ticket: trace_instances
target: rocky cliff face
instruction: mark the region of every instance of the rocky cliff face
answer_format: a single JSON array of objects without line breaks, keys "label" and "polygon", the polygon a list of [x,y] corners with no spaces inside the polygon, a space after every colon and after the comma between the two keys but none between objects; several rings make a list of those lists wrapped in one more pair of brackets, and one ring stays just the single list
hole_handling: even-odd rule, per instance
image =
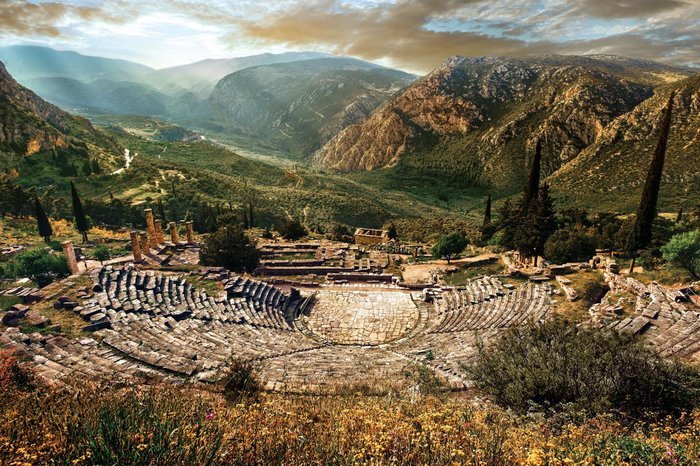
[{"label": "rocky cliff face", "polygon": [[339,171],[372,170],[400,163],[409,168],[442,176],[466,178],[507,192],[521,187],[537,138],[543,141],[543,168],[545,175],[553,173],[598,139],[606,126],[617,117],[631,110],[653,94],[653,85],[688,75],[681,70],[613,57],[564,57],[553,56],[521,59],[451,57],[440,67],[380,107],[364,122],[346,128],[314,154],[316,165]]},{"label": "rocky cliff face", "polygon": [[616,211],[633,209],[638,201],[652,155],[658,139],[658,131],[662,113],[671,91],[676,91],[662,184],[660,195],[661,203],[669,208],[677,209],[685,204],[686,208],[694,207],[700,197],[700,75],[695,75],[668,85],[658,88],[653,96],[628,113],[618,117],[605,127],[598,138],[577,157],[564,165],[550,177],[550,181],[565,202],[578,199]]},{"label": "rocky cliff face", "polygon": [[308,155],[337,133],[349,125],[362,121],[379,105],[415,79],[411,75],[357,60],[337,58],[323,58],[290,63],[261,66],[238,71],[222,79],[213,91],[209,100],[219,123],[228,130],[259,139],[294,153]]},{"label": "rocky cliff face", "polygon": [[4,65],[0,62],[0,150],[25,155],[31,155],[38,152],[52,149],[65,148],[76,143],[84,145],[89,142],[105,139],[99,135],[88,121],[82,118],[73,116],[53,105],[46,102],[29,90],[18,84],[6,70]]}]

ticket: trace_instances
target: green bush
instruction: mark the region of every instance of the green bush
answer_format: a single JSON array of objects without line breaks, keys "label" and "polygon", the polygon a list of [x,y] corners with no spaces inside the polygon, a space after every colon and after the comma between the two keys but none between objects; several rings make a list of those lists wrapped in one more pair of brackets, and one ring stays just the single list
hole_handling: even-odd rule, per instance
[{"label": "green bush", "polygon": [[432,249],[432,255],[436,258],[446,258],[449,265],[452,258],[462,252],[469,242],[467,238],[463,234],[455,232],[441,237]]},{"label": "green bush", "polygon": [[545,243],[544,252],[546,258],[555,263],[560,263],[586,261],[595,255],[595,243],[593,238],[581,227],[569,227],[571,228],[560,229],[554,232]]},{"label": "green bush", "polygon": [[590,413],[598,413],[613,409],[639,414],[650,411],[664,412],[675,411],[692,407],[696,401],[700,385],[697,372],[678,363],[664,360],[638,340],[609,330],[579,327],[560,322],[550,322],[511,330],[505,334],[490,348],[481,348],[475,362],[465,368],[478,387],[491,396],[500,404],[522,412],[534,408],[561,409],[570,405]]},{"label": "green bush", "polygon": [[70,275],[70,271],[65,257],[61,254],[57,254],[46,248],[41,248],[17,254],[11,261],[3,264],[0,270],[0,276],[7,278],[29,278],[35,282],[41,287],[45,286],[58,279],[64,278]]},{"label": "green bush", "polygon": [[300,222],[296,220],[288,220],[280,227],[279,232],[282,237],[288,240],[297,240],[307,235],[308,233],[304,226]]},{"label": "green bush", "polygon": [[669,262],[686,270],[695,278],[700,277],[700,230],[683,233],[673,236],[668,243],[661,248],[664,260]]},{"label": "green bush", "polygon": [[110,248],[103,244],[100,244],[95,247],[92,252],[92,257],[96,260],[100,261],[102,263],[107,260],[109,260],[112,256],[112,252]]},{"label": "green bush", "polygon": [[200,253],[200,261],[202,265],[217,266],[224,267],[232,271],[240,272],[242,271],[253,272],[257,267],[260,257],[260,252],[256,249],[255,245],[249,237],[239,225],[228,225],[207,236],[204,241]]}]

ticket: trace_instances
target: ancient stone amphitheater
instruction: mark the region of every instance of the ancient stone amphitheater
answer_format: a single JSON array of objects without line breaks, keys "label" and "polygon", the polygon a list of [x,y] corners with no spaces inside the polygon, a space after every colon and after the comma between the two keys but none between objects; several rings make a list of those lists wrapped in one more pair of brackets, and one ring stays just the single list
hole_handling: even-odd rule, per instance
[{"label": "ancient stone amphitheater", "polygon": [[[432,302],[425,302],[422,293],[384,285],[341,285],[294,289],[276,287],[250,278],[225,275],[222,290],[212,295],[193,286],[181,275],[129,267],[105,267],[91,272],[92,290],[71,310],[85,319],[92,332],[80,338],[22,333],[12,326],[0,335],[0,342],[24,354],[42,377],[60,383],[83,378],[128,383],[215,383],[223,378],[233,360],[254,361],[266,388],[283,392],[326,393],[356,387],[369,387],[376,390],[410,386],[415,368],[426,367],[456,390],[470,385],[461,366],[475,356],[481,341],[487,343],[506,329],[547,319],[552,313],[552,298],[556,285],[523,282],[511,286],[494,277],[477,278],[463,287],[438,289]],[[700,347],[700,314],[679,303],[665,289],[612,277],[612,285],[635,290],[638,296],[636,316],[620,317],[599,307],[591,311],[593,324],[644,334],[667,355],[695,356]]]}]

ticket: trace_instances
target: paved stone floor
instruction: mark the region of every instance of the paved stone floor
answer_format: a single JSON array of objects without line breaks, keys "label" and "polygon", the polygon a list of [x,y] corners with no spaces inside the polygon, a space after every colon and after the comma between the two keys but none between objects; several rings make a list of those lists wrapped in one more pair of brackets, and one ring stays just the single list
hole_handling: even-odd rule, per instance
[{"label": "paved stone floor", "polygon": [[371,291],[323,290],[318,292],[315,304],[308,318],[308,328],[314,333],[335,343],[343,344],[376,345],[394,340],[406,334],[417,325],[419,317],[419,311],[408,292],[386,291]]}]

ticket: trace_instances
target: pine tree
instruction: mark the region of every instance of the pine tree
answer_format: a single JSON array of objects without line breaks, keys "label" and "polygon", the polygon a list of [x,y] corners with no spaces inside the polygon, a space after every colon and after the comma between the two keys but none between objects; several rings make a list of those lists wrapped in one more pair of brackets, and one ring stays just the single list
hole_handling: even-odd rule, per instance
[{"label": "pine tree", "polygon": [[486,226],[490,224],[491,222],[491,214],[492,200],[491,195],[489,192],[488,197],[486,203],[484,217],[483,225]]},{"label": "pine tree", "polygon": [[531,166],[527,183],[524,189],[522,206],[523,212],[527,212],[532,202],[539,194],[540,171],[541,165],[541,140],[538,138],[536,145],[535,154]]},{"label": "pine tree", "polygon": [[39,199],[36,193],[34,197],[35,203],[35,215],[37,220],[39,237],[40,235],[46,243],[49,243],[53,232],[49,219]]},{"label": "pine tree", "polygon": [[84,211],[83,206],[73,182],[70,183],[73,210],[75,227],[81,233],[83,238],[83,242],[88,242],[87,230],[88,232],[88,223]]},{"label": "pine tree", "polygon": [[672,118],[672,108],[675,95],[675,90],[670,96],[665,110],[657,144],[646,179],[639,206],[636,214],[634,226],[627,244],[627,249],[631,256],[630,273],[633,271],[638,251],[648,245],[652,237],[652,225],[657,213],[657,205],[661,181],[665,160],[665,155]]}]

